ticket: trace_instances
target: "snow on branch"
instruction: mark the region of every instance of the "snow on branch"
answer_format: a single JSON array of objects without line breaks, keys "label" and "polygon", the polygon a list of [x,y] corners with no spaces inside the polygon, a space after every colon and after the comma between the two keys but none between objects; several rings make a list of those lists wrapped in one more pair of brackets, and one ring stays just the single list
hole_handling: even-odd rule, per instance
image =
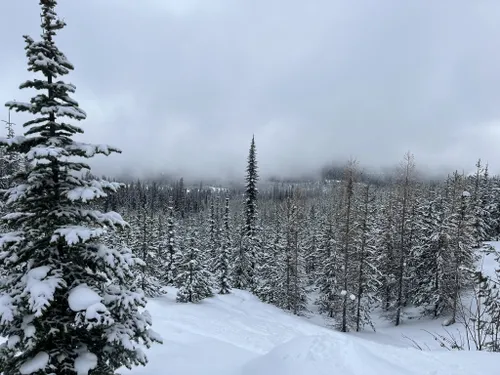
[{"label": "snow on branch", "polygon": [[99,303],[101,303],[102,299],[98,293],[88,287],[87,284],[81,284],[69,291],[68,301],[70,309],[76,312],[86,310],[90,306]]},{"label": "snow on branch", "polygon": [[107,197],[107,195],[100,187],[92,186],[86,186],[82,187],[77,187],[70,190],[65,195],[72,201],[80,201],[84,202],[91,201],[97,198]]},{"label": "snow on branch", "polygon": [[80,201],[85,202],[93,200],[98,198],[102,198],[108,196],[104,190],[110,190],[115,192],[123,185],[116,182],[110,182],[106,180],[91,180],[87,186],[79,186],[72,189],[67,192],[66,195],[71,201]]},{"label": "snow on branch", "polygon": [[89,352],[85,345],[78,349],[78,355],[74,363],[74,368],[77,375],[88,375],[89,372],[97,367],[98,363],[98,357],[93,353]]},{"label": "snow on branch", "polygon": [[83,110],[78,107],[73,106],[55,105],[50,106],[46,106],[41,108],[40,112],[44,115],[49,115],[53,113],[56,117],[61,117],[65,116],[70,118],[74,118],[78,120],[83,120],[86,118],[86,114]]},{"label": "snow on branch", "polygon": [[15,136],[12,138],[0,137],[0,145],[3,146],[8,146],[19,145],[25,142],[28,138],[24,136]]},{"label": "snow on branch", "polygon": [[10,204],[17,201],[22,198],[25,197],[26,193],[31,186],[27,184],[19,184],[8,190],[8,198],[6,202],[8,204]]},{"label": "snow on branch", "polygon": [[23,236],[23,232],[8,232],[10,233],[5,233],[0,236],[0,248],[3,248],[7,246],[21,242],[24,238]]},{"label": "snow on branch", "polygon": [[92,157],[98,154],[110,155],[112,152],[116,152],[120,153],[122,151],[117,148],[108,145],[102,144],[96,144],[98,145],[84,143],[80,142],[75,142],[67,148],[76,152],[82,156],[88,157]]},{"label": "snow on branch", "polygon": [[4,324],[8,322],[12,322],[16,313],[17,308],[14,306],[12,297],[10,295],[6,294],[0,294],[0,324]]},{"label": "snow on branch", "polygon": [[51,146],[45,147],[37,146],[39,147],[32,147],[28,153],[27,154],[27,158],[28,160],[32,160],[42,158],[54,157],[57,158],[63,156],[69,156],[67,151],[64,148]]},{"label": "snow on branch", "polygon": [[55,271],[50,274],[52,270],[49,266],[42,266],[32,269],[22,278],[26,286],[22,295],[28,297],[29,307],[36,317],[41,316],[45,308],[51,304],[49,303],[53,300],[56,289],[64,285],[64,281],[59,273]]},{"label": "snow on branch", "polygon": [[106,306],[102,303],[102,299],[97,292],[91,289],[86,283],[79,285],[71,290],[68,297],[68,303],[71,310],[78,313],[75,319],[76,324],[84,324],[89,328],[99,325],[110,325],[114,323],[114,321]]},{"label": "snow on branch", "polygon": [[46,368],[49,362],[50,356],[45,352],[39,352],[36,356],[26,361],[20,366],[19,371],[21,375],[27,375],[35,373]]},{"label": "snow on branch", "polygon": [[14,101],[9,101],[4,105],[9,108],[17,111],[15,112],[24,111],[30,111],[32,108],[33,107],[31,103]]},{"label": "snow on branch", "polygon": [[97,238],[103,235],[106,231],[101,228],[92,228],[81,226],[65,226],[57,229],[52,236],[51,241],[53,243],[57,242],[62,237],[68,245],[72,245],[86,242],[93,238]]},{"label": "snow on branch", "polygon": [[125,276],[131,268],[137,264],[137,258],[134,257],[130,249],[126,248],[119,250],[110,248],[103,244],[99,244],[98,246],[91,249],[89,249],[89,256],[95,260],[99,259],[103,261],[106,266],[110,268],[121,277]]},{"label": "snow on branch", "polygon": [[100,211],[96,210],[82,210],[82,216],[91,218],[101,224],[109,226],[113,228],[116,226],[123,227],[127,227],[128,223],[123,219],[121,215],[116,212],[112,211],[104,213]]}]

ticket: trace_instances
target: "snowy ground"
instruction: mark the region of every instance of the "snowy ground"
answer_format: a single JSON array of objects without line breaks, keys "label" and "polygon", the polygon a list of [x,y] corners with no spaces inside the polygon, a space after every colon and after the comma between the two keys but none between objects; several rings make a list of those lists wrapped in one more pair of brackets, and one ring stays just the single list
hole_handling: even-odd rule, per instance
[{"label": "snowy ground", "polygon": [[[148,308],[153,318],[154,330],[162,335],[165,344],[153,346],[148,352],[149,364],[145,367],[138,367],[131,370],[124,369],[119,372],[123,375],[168,375],[327,375],[479,375],[498,374],[500,355],[482,352],[450,352],[440,347],[425,330],[438,333],[446,333],[441,325],[443,319],[417,319],[405,320],[403,325],[396,327],[381,319],[376,320],[377,332],[367,332],[343,334],[324,327],[327,322],[321,316],[296,317],[270,305],[264,304],[247,292],[236,290],[230,295],[213,297],[196,304],[175,304],[175,289],[169,288],[166,296],[149,301]],[[491,275],[495,267],[491,256],[482,261],[482,268]],[[429,350],[421,351],[414,348],[407,336]],[[460,329],[459,324],[446,328],[451,331]],[[493,244],[500,249],[500,243]]]},{"label": "snowy ground", "polygon": [[[405,320],[403,326],[395,327],[381,319],[377,319],[377,333],[370,332],[343,334],[324,327],[324,318],[313,315],[307,318],[293,316],[272,306],[261,303],[257,298],[243,291],[234,291],[231,295],[214,297],[197,304],[175,304],[175,289],[170,289],[165,297],[151,300],[148,306],[154,320],[154,327],[164,338],[164,345],[157,345],[149,351],[150,362],[147,367],[124,371],[123,374],[229,375],[304,375],[313,374],[370,375],[374,374],[393,375],[481,375],[498,373],[499,354],[480,352],[450,352],[440,347],[427,332],[446,333],[441,324],[444,319],[417,319]],[[486,272],[492,274],[495,264],[487,257],[483,262]],[[430,350],[417,350],[409,337]],[[451,333],[460,328],[458,324],[447,328]]]},{"label": "snowy ground", "polygon": [[[498,369],[499,355],[481,352],[418,351],[408,340],[396,338],[404,332],[402,328],[358,336],[333,331],[260,302],[248,292],[236,291],[230,295],[211,298],[196,305],[176,304],[174,300],[175,291],[170,289],[168,295],[151,301],[148,307],[154,319],[154,328],[164,336],[164,345],[157,345],[149,351],[150,362],[147,367],[121,372],[135,374],[216,375],[254,375],[258,374],[287,375],[330,374],[355,375],[457,375],[494,374]],[[405,329],[408,335],[419,329],[408,324]],[[431,337],[427,334],[424,340],[431,341]]]}]

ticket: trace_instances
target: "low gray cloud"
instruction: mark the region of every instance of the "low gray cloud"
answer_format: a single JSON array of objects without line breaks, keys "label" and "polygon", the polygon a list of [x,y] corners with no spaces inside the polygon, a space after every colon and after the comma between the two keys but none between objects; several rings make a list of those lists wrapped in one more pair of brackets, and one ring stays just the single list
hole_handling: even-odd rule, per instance
[{"label": "low gray cloud", "polygon": [[[326,162],[356,157],[365,166],[385,166],[397,163],[408,149],[414,152],[418,166],[428,168],[453,167],[471,169],[478,156],[488,161],[494,171],[500,172],[500,52],[500,3],[492,1],[429,1],[371,0],[343,1],[255,0],[249,1],[203,0],[94,0],[80,1],[60,0],[59,12],[69,25],[58,37],[59,45],[76,67],[70,78],[78,87],[76,97],[89,116],[84,125],[87,140],[118,145],[124,154],[95,162],[99,171],[117,174],[124,170],[139,172],[173,172],[186,175],[230,177],[242,175],[251,136],[255,134],[262,174],[301,174],[315,169]],[[21,34],[37,35],[39,17],[36,2],[20,0],[0,3],[0,37],[2,47],[0,100],[26,99],[28,94],[17,90],[18,83],[27,78]]]}]

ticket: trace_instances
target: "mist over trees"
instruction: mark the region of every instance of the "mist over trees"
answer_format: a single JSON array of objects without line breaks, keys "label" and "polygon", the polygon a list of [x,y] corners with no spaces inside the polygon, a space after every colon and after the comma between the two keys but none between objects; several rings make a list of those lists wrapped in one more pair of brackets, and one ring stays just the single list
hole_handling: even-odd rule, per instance
[{"label": "mist over trees", "polygon": [[[500,177],[489,175],[488,166],[479,161],[475,165],[476,172],[469,175],[456,171],[439,181],[421,178],[415,157],[410,153],[404,155],[392,178],[380,183],[374,178],[363,178],[363,169],[358,161],[347,162],[339,179],[288,183],[282,182],[254,184],[257,179],[256,142],[253,138],[249,155],[246,187],[231,189],[200,184],[186,185],[182,180],[169,184],[135,182],[128,184],[112,197],[103,200],[103,205],[117,207],[127,219],[136,216],[140,207],[140,197],[147,196],[152,202],[143,221],[174,223],[179,255],[191,248],[192,230],[197,231],[196,263],[210,272],[201,272],[215,293],[229,293],[232,288],[242,288],[255,293],[260,299],[296,314],[318,311],[331,319],[333,328],[345,331],[373,328],[372,313],[379,310],[396,325],[402,324],[408,308],[418,307],[422,315],[435,317],[451,317],[446,324],[453,324],[460,307],[460,296],[475,284],[473,272],[477,254],[484,241],[498,239],[500,212]],[[144,237],[153,242],[169,241],[161,230],[153,230]],[[183,266],[181,258],[169,255],[167,264],[173,264],[173,270]],[[161,258],[169,253],[158,251],[153,257]],[[177,285],[181,289],[185,282],[178,280]],[[161,283],[160,277],[150,285]]]}]

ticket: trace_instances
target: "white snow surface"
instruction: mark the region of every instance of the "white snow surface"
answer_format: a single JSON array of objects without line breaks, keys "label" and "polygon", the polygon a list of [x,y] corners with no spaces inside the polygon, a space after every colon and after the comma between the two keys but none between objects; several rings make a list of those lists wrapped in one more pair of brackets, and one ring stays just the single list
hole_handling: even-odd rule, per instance
[{"label": "white snow surface", "polygon": [[81,284],[69,291],[68,302],[70,307],[73,311],[77,312],[81,311],[86,310],[95,305],[101,304],[102,298],[95,291],[91,289],[85,284]]},{"label": "white snow surface", "polygon": [[[167,288],[166,296],[149,300],[147,308],[153,318],[153,329],[163,337],[164,345],[155,345],[147,351],[149,362],[146,367],[118,370],[123,375],[173,374],[178,375],[325,375],[484,375],[498,374],[499,354],[473,351],[448,351],[440,347],[425,330],[443,334],[445,329],[456,332],[461,327],[456,324],[446,328],[441,325],[444,319],[405,319],[399,328],[381,319],[375,319],[377,332],[368,330],[361,333],[341,333],[325,327],[326,319],[310,313],[307,317],[297,317],[260,301],[249,293],[237,290],[226,296],[217,295],[196,304],[181,304],[175,302],[176,292],[175,288]],[[79,285],[70,294],[72,309],[81,311],[101,302],[100,297],[85,285]],[[45,366],[49,356],[41,351],[32,359],[24,363],[20,370],[21,374],[30,374]],[[94,367],[96,357],[83,349],[74,366],[78,374],[85,374]],[[490,276],[498,265],[493,262],[493,256],[484,256],[479,265]],[[417,350],[408,338],[415,339],[426,351]],[[11,345],[19,338],[12,337]],[[493,244],[500,250],[500,243]]]},{"label": "white snow surface", "polygon": [[[477,375],[494,374],[498,369],[499,354],[476,352],[418,351],[410,341],[401,339],[401,329],[391,338],[387,332],[380,334],[380,341],[396,343],[392,345],[376,342],[379,333],[366,333],[369,339],[362,334],[344,334],[313,323],[314,319],[294,316],[270,305],[264,304],[247,292],[235,290],[229,295],[212,297],[197,304],[175,304],[175,289],[169,288],[166,296],[149,301],[148,307],[153,319],[153,328],[161,334],[164,340],[164,345],[154,345],[147,353],[149,360],[148,366],[121,370],[122,374],[138,375],[172,373],[178,375],[324,375]],[[410,326],[408,336],[420,329]],[[422,336],[429,342],[433,341],[430,335]]]},{"label": "white snow surface", "polygon": [[[332,375],[482,375],[498,373],[499,354],[475,351],[448,351],[440,346],[428,332],[443,334],[448,330],[455,333],[463,328],[457,324],[447,327],[442,326],[443,319],[407,319],[412,315],[411,309],[400,327],[395,327],[389,322],[375,316],[376,333],[368,329],[360,333],[340,333],[324,326],[329,322],[316,314],[310,314],[306,317],[297,317],[270,305],[262,303],[254,296],[244,291],[234,290],[228,295],[217,295],[196,304],[175,304],[176,290],[168,287],[166,296],[150,300],[147,307],[153,319],[153,328],[163,337],[164,345],[155,345],[147,351],[149,362],[147,366],[121,370],[122,374],[140,375],[169,373],[181,375]],[[489,276],[497,266],[493,256],[484,256],[479,265]],[[425,351],[417,350],[411,340],[415,340]],[[500,250],[500,242],[492,244]]]}]

